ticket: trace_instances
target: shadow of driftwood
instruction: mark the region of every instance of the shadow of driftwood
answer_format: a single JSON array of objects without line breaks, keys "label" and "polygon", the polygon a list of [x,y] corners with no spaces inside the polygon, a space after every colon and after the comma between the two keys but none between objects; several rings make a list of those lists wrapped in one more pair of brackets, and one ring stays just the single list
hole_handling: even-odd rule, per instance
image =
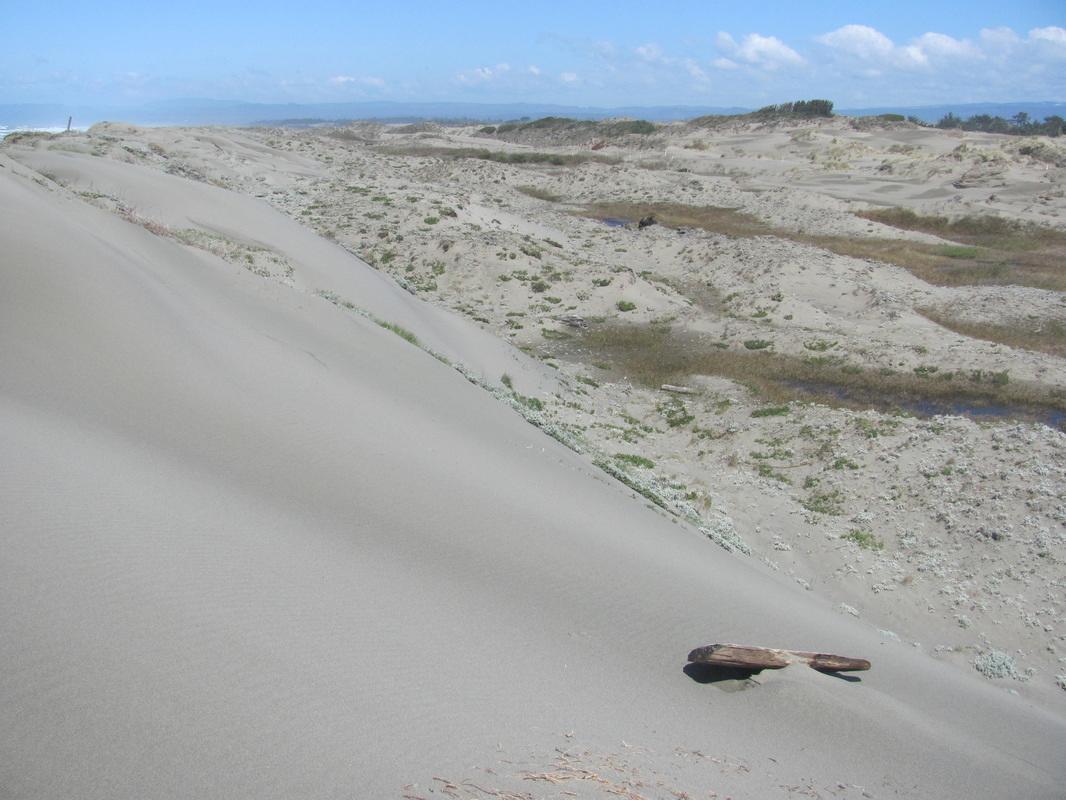
[{"label": "shadow of driftwood", "polygon": [[863,682],[860,676],[845,674],[838,672],[822,670],[816,670],[823,674],[832,677],[848,682]]},{"label": "shadow of driftwood", "polygon": [[745,681],[760,673],[763,670],[753,670],[744,668],[702,663],[688,663],[683,669],[684,673],[693,680],[702,684],[712,684],[727,681]]}]

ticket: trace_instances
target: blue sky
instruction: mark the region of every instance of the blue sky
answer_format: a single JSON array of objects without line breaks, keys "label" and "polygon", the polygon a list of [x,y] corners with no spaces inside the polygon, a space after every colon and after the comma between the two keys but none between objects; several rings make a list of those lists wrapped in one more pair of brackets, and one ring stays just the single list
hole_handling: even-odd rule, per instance
[{"label": "blue sky", "polygon": [[129,104],[188,97],[277,102],[388,100],[527,102],[599,105],[758,105],[803,97],[829,97],[840,106],[1066,99],[1066,2],[1062,0],[802,2],[679,2],[638,0],[547,2],[319,2],[193,2],[160,4],[98,1],[36,3],[7,1],[0,17],[0,103],[39,102]]}]

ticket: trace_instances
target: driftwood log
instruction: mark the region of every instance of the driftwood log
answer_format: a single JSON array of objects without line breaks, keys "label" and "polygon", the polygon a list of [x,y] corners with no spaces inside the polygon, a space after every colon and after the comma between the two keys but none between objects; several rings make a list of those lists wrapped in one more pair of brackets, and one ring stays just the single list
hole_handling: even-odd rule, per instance
[{"label": "driftwood log", "polygon": [[663,391],[681,394],[690,395],[698,394],[696,390],[689,387],[666,384],[660,386],[662,392]]},{"label": "driftwood log", "polygon": [[755,670],[768,669],[781,669],[793,663],[804,663],[816,670],[826,672],[859,671],[869,670],[871,666],[869,660],[845,657],[831,654],[732,644],[713,644],[692,650],[687,658],[691,662]]}]

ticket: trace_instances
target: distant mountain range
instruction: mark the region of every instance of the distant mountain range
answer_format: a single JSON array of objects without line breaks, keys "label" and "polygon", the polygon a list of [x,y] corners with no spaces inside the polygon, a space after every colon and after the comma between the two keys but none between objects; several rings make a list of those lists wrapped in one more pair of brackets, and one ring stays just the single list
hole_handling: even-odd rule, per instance
[{"label": "distant mountain range", "polygon": [[[282,121],[304,124],[362,119],[402,122],[433,120],[450,122],[473,121],[493,122],[549,116],[561,116],[582,119],[629,117],[661,122],[686,119],[704,115],[740,114],[753,108],[700,106],[593,107],[527,103],[481,103],[439,102],[431,103],[391,102],[262,104],[199,99],[182,99],[131,106],[105,106],[46,104],[0,104],[0,127],[62,127],[71,116],[76,126],[85,127],[99,121],[108,120],[148,125],[246,125],[276,123]],[[1008,118],[1020,112],[1028,113],[1033,119],[1043,119],[1050,115],[1066,116],[1066,102],[1033,101],[1021,102],[951,104],[928,106],[889,106],[855,109],[837,109],[838,115],[865,116],[892,113],[914,116],[928,122],[934,122],[950,112],[962,117],[985,113]]]}]

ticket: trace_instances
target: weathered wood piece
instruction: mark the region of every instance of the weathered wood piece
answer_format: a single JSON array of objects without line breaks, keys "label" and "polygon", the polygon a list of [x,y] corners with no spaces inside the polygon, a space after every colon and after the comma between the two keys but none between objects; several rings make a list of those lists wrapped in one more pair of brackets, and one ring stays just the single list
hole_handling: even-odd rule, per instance
[{"label": "weathered wood piece", "polygon": [[668,384],[664,384],[659,388],[663,391],[688,395],[693,395],[697,393],[696,390],[689,387]]},{"label": "weathered wood piece", "polygon": [[767,669],[781,669],[793,663],[805,663],[812,668],[824,672],[859,671],[869,670],[871,666],[869,660],[853,658],[830,654],[732,644],[713,644],[692,650],[687,658],[691,662],[702,663],[756,670]]}]

